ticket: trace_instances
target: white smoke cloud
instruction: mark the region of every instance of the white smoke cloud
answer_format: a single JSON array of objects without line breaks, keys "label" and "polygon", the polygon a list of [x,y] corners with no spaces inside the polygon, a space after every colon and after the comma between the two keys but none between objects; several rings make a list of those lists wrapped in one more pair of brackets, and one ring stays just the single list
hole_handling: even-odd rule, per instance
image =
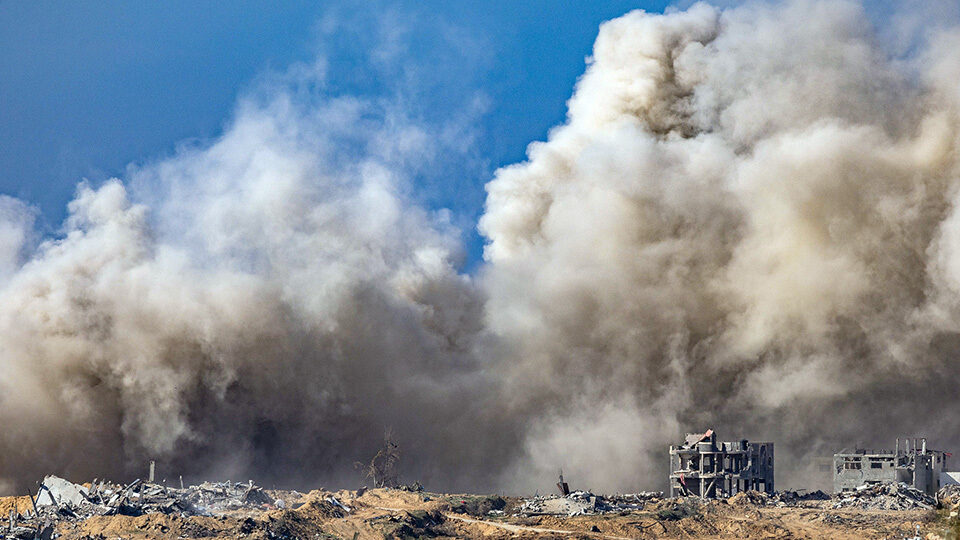
[{"label": "white smoke cloud", "polygon": [[479,225],[489,240],[486,251],[487,321],[509,352],[507,386],[516,415],[531,415],[525,470],[542,482],[561,461],[577,465],[568,475],[607,489],[630,490],[644,483],[662,483],[665,448],[685,431],[717,426],[724,433],[779,442],[781,479],[790,484],[804,464],[790,459],[867,439],[881,445],[899,434],[925,433],[943,445],[960,444],[960,431],[937,422],[928,412],[954,403],[949,375],[956,353],[956,264],[957,98],[956,58],[947,52],[958,31],[943,31],[907,61],[884,49],[860,4],[801,0],[718,10],[702,3],[664,16],[634,11],[602,26],[588,67],[570,100],[567,122],[530,147],[528,161],[499,170],[488,186],[487,210]]},{"label": "white smoke cloud", "polygon": [[481,327],[482,297],[470,278],[456,271],[462,248],[448,211],[426,211],[410,195],[411,180],[421,167],[458,154],[445,143],[455,125],[433,125],[410,119],[391,97],[323,96],[302,89],[322,84],[323,71],[299,65],[284,75],[269,78],[241,104],[223,135],[210,143],[186,145],[170,158],[131,169],[127,179],[79,187],[60,238],[45,241],[21,267],[17,258],[28,238],[31,213],[14,200],[0,200],[0,269],[11,276],[2,289],[0,315],[0,421],[2,425],[0,475],[24,485],[52,470],[78,478],[137,474],[148,459],[157,459],[167,474],[249,477],[310,487],[316,482],[361,482],[353,463],[374,455],[386,429],[392,428],[405,450],[404,464],[416,479],[466,483],[476,476],[451,472],[458,462],[493,444],[468,441],[489,394],[489,383],[473,350]]},{"label": "white smoke cloud", "polygon": [[150,458],[171,474],[242,477],[298,485],[350,485],[359,479],[352,462],[372,456],[388,427],[400,438],[404,476],[438,489],[531,491],[552,484],[560,466],[574,485],[605,491],[647,489],[664,484],[666,447],[684,432],[715,426],[723,436],[777,441],[780,481],[794,484],[804,456],[865,440],[876,444],[920,432],[946,447],[960,445],[960,423],[934,412],[956,405],[955,375],[960,333],[960,231],[957,148],[960,63],[953,54],[960,30],[941,24],[912,45],[887,48],[860,5],[846,1],[798,0],[718,9],[702,3],[661,16],[634,11],[602,25],[590,62],[570,100],[567,122],[530,146],[527,161],[497,170],[479,226],[488,241],[478,278],[461,273],[460,217],[420,202],[419,176],[472,159],[473,120],[485,109],[482,95],[463,91],[463,109],[441,122],[410,109],[433,71],[396,67],[411,33],[398,30],[372,49],[372,63],[411,86],[374,97],[330,92],[326,58],[266,78],[242,101],[222,137],[182,146],[172,157],[132,167],[124,179],[79,187],[60,235],[38,243],[33,210],[15,199],[0,198],[0,345],[0,485],[26,485],[50,471],[74,477],[136,475]]},{"label": "white smoke cloud", "polygon": [[36,214],[34,210],[21,201],[7,196],[0,196],[0,279],[7,278],[16,271],[35,246],[36,238],[33,231]]}]

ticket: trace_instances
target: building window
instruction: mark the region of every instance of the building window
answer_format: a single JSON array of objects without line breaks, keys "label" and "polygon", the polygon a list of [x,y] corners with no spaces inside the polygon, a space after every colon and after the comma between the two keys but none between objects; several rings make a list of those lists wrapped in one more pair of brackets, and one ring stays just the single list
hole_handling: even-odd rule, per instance
[{"label": "building window", "polygon": [[871,465],[871,469],[881,469],[882,467],[882,463],[878,462],[872,462]]},{"label": "building window", "polygon": [[844,463],[844,469],[851,470],[857,470],[861,469],[861,464],[859,461],[855,462],[853,461],[849,461]]}]

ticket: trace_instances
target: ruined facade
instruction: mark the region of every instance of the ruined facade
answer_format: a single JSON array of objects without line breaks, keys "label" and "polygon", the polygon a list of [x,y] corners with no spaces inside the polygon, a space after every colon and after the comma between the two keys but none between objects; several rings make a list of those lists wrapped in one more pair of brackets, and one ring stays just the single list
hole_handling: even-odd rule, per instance
[{"label": "ruined facade", "polygon": [[745,440],[730,442],[717,442],[715,433],[710,429],[701,434],[688,434],[683,445],[670,447],[670,493],[671,497],[692,495],[704,498],[725,498],[742,491],[755,490],[770,493],[774,493],[774,446],[772,442],[754,443]]},{"label": "ruined facade", "polygon": [[853,490],[864,484],[889,483],[902,482],[933,496],[940,487],[940,477],[945,468],[945,460],[950,455],[942,451],[926,449],[926,439],[912,439],[897,439],[895,450],[846,449],[834,455],[834,491],[839,492]]}]

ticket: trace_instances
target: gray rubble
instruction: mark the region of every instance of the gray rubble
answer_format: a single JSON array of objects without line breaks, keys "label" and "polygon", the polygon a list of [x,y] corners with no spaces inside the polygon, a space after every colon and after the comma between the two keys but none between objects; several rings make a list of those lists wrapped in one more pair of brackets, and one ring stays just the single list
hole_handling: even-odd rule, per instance
[{"label": "gray rubble", "polygon": [[[928,509],[936,507],[939,501],[923,492],[903,483],[896,483],[863,485],[854,490],[832,495],[819,490],[813,491],[780,491],[769,494],[751,490],[739,493],[725,500],[731,504],[744,504],[769,507],[794,507],[799,506],[840,509],[845,508],[896,510]],[[644,492],[624,495],[602,496],[586,491],[576,491],[566,496],[541,496],[525,499],[516,510],[515,515],[526,516],[548,515],[569,516],[626,512],[643,510],[648,503],[665,500],[663,492]],[[938,499],[948,501],[960,508],[960,485],[942,491]],[[668,500],[680,501],[699,500],[699,497],[681,497]]]},{"label": "gray rubble", "polygon": [[937,502],[940,507],[948,508],[960,505],[960,484],[949,484],[940,488],[937,493],[936,498]]},{"label": "gray rubble", "polygon": [[752,491],[742,492],[727,500],[732,504],[749,504],[757,506],[774,506],[779,507],[812,506],[821,507],[828,506],[835,509],[848,508],[896,510],[928,509],[936,506],[938,501],[925,493],[903,483],[879,483],[863,485],[853,490],[841,492],[832,496],[819,490],[811,492],[785,491],[768,494]]},{"label": "gray rubble", "polygon": [[89,490],[84,486],[75,484],[56,476],[47,476],[44,479],[34,503],[39,506],[68,504],[73,505],[79,505],[87,501],[89,494]]},{"label": "gray rubble", "polygon": [[779,491],[768,497],[776,506],[791,506],[810,501],[824,501],[832,499],[831,495],[820,490],[810,491]]},{"label": "gray rubble", "polygon": [[812,503],[817,506],[820,501],[826,501],[831,499],[830,495],[819,490],[810,492],[804,491],[780,491],[769,494],[752,490],[739,493],[727,499],[730,504],[750,504],[758,506],[774,506],[778,507],[801,506],[807,506],[807,503]]},{"label": "gray rubble", "polygon": [[904,483],[900,482],[862,485],[851,491],[846,491],[838,494],[832,507],[836,509],[843,508],[850,508],[896,510],[929,509],[936,507],[937,503],[935,498]]},{"label": "gray rubble", "polygon": [[631,494],[607,496],[596,495],[586,491],[576,491],[564,496],[541,496],[525,499],[518,509],[517,514],[525,516],[546,515],[560,515],[571,516],[589,514],[599,514],[637,510],[643,509],[646,501],[664,498],[663,492],[642,492]]},{"label": "gray rubble", "polygon": [[[0,530],[0,539],[20,539],[51,538],[56,522],[81,520],[100,515],[139,515],[151,513],[177,514],[183,516],[200,515],[209,516],[220,515],[230,511],[262,509],[276,506],[278,501],[250,481],[246,483],[224,482],[206,482],[180,489],[136,480],[128,484],[118,484],[94,479],[89,488],[55,476],[46,476],[33,500],[33,507],[16,514],[11,513],[9,523]],[[347,507],[334,499],[335,505],[348,511]]]}]

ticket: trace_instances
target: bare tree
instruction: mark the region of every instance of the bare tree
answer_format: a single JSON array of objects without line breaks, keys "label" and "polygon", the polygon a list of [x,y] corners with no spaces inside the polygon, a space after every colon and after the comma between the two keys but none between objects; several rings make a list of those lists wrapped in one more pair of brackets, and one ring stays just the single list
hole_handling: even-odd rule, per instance
[{"label": "bare tree", "polygon": [[392,430],[387,429],[384,436],[384,445],[367,465],[360,462],[355,463],[356,468],[363,471],[365,478],[370,478],[373,482],[375,487],[386,487],[395,488],[399,486],[399,478],[398,463],[400,456],[399,446],[393,438]]}]

